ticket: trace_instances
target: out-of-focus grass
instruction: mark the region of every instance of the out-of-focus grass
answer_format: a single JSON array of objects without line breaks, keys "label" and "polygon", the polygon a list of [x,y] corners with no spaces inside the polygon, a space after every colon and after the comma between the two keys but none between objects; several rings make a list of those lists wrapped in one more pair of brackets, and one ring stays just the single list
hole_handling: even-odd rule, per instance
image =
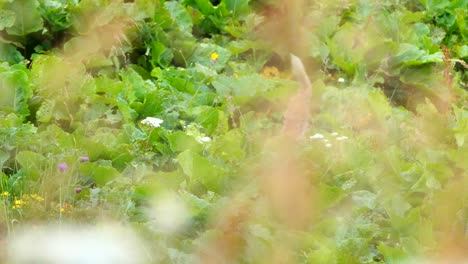
[{"label": "out-of-focus grass", "polygon": [[[458,87],[447,87],[447,83],[435,70],[417,72],[410,76],[417,85],[418,78],[427,78],[434,89],[410,94],[406,109],[394,106],[377,86],[383,81],[374,75],[362,77],[356,64],[370,62],[367,66],[390,75],[388,65],[379,65],[375,57],[385,57],[390,44],[376,22],[369,18],[368,24],[361,27],[345,26],[328,41],[331,46],[327,52],[335,53],[336,74],[353,77],[336,79],[333,72],[321,72],[322,65],[314,60],[306,60],[313,84],[307,139],[297,142],[276,137],[281,128],[266,109],[256,109],[266,116],[256,116],[252,124],[260,126],[262,117],[270,127],[248,130],[248,115],[241,112],[237,126],[254,133],[247,135],[256,142],[246,142],[253,151],[243,160],[231,162],[243,162],[235,173],[228,193],[203,192],[186,180],[173,191],[174,182],[180,182],[177,173],[157,174],[161,168],[128,165],[123,171],[124,177],[112,178],[116,170],[105,170],[108,161],[97,161],[98,166],[87,168],[109,176],[113,184],[97,186],[83,184],[81,169],[89,165],[75,158],[82,155],[76,146],[87,141],[77,136],[59,146],[68,146],[58,160],[39,158],[41,162],[29,163],[31,170],[42,171],[36,184],[25,185],[2,197],[6,201],[0,205],[0,231],[7,239],[0,240],[0,259],[8,252],[10,263],[156,263],[169,260],[179,263],[215,263],[247,261],[258,263],[295,263],[301,261],[315,263],[411,263],[412,258],[418,259],[415,263],[433,260],[437,263],[465,261],[467,244],[467,203],[466,146],[454,137],[453,130],[466,134],[466,104],[451,93],[466,97],[466,92]],[[79,21],[81,36],[44,56],[40,55],[32,62],[31,69],[37,87],[36,94],[46,99],[57,99],[70,121],[63,130],[71,131],[79,126],[76,115],[82,105],[83,95],[96,96],[84,83],[94,78],[86,69],[87,64],[119,49],[126,40],[127,18],[115,20],[96,30],[93,24],[107,15],[105,9],[96,14],[83,16]],[[278,13],[272,13],[258,33],[279,54],[295,53],[305,57],[317,53],[307,46],[309,33],[326,34],[320,15],[308,12],[308,1],[277,1]],[[214,166],[206,166],[205,159],[185,151],[186,156],[181,155],[169,158],[192,160],[183,169],[191,177],[212,173]],[[110,126],[87,127],[86,135],[105,131],[99,136],[103,143],[112,142],[111,133],[123,129],[117,121]],[[328,5],[330,12],[354,6],[354,1],[319,1],[318,5]],[[64,133],[58,124],[45,135],[53,149],[54,140]],[[189,135],[169,147],[176,149],[180,146],[200,146],[192,142]],[[233,133],[217,153],[237,153],[237,149],[223,149],[237,135]],[[154,193],[154,200],[138,197],[145,191]],[[107,227],[107,222],[122,222],[123,227]],[[44,120],[38,131],[44,131],[50,120]],[[151,144],[149,139],[137,147],[144,148]],[[225,175],[213,174],[213,183]],[[89,197],[89,203],[79,200],[74,197]],[[149,131],[151,138],[164,137]],[[115,103],[111,97],[102,105]],[[153,73],[160,78],[163,70]],[[456,116],[452,108],[461,109]],[[26,160],[32,157],[23,151]],[[211,79],[209,69],[203,69]],[[114,83],[102,77],[102,82]],[[422,91],[411,86],[410,91]]]}]

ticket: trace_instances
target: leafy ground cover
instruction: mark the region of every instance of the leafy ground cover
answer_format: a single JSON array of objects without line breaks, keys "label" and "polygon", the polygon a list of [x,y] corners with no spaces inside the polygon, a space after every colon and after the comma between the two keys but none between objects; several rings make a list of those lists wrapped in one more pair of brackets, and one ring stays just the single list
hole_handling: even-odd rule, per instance
[{"label": "leafy ground cover", "polygon": [[[208,263],[355,263],[425,263],[438,260],[459,263],[467,260],[468,235],[467,122],[467,1],[392,0],[380,1],[314,1],[182,0],[178,1],[4,0],[0,2],[0,197],[0,232],[6,244],[31,225],[92,225],[105,222],[119,223],[134,230],[142,241],[143,263],[192,263],[200,259]],[[313,191],[312,210],[303,213],[311,220],[306,227],[294,228],[284,225],[269,207],[269,201],[263,194],[258,167],[269,154],[264,146],[275,140],[289,98],[298,88],[289,70],[289,53],[299,54],[309,71],[313,87],[312,114],[306,139],[294,155],[310,179],[307,184]]]}]

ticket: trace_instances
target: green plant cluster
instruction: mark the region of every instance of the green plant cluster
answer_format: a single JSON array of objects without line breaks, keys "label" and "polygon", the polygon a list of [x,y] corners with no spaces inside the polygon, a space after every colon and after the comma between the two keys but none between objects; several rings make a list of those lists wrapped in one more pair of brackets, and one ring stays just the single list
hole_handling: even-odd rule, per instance
[{"label": "green plant cluster", "polygon": [[[25,224],[32,222],[81,224],[96,222],[104,216],[127,223],[139,230],[155,263],[193,263],[197,248],[217,233],[210,220],[230,202],[233,192],[262,206],[262,197],[253,168],[267,153],[262,152],[263,141],[280,128],[285,102],[298,88],[285,65],[275,64],[277,56],[286,61],[287,52],[256,38],[255,33],[265,22],[264,8],[277,9],[275,1],[223,0],[133,1],[85,0],[1,0],[0,5],[0,195],[0,235],[7,236],[14,232],[13,219]],[[268,257],[278,238],[285,235],[297,242],[292,263],[408,263],[420,261],[441,246],[440,241],[448,233],[466,240],[468,222],[467,189],[468,120],[466,83],[467,35],[467,1],[394,0],[376,1],[357,0],[353,1],[305,1],[304,15],[307,52],[304,62],[320,66],[313,78],[313,115],[306,141],[300,149],[300,161],[308,168],[317,197],[310,229],[291,231],[281,226],[260,209],[242,229],[243,251],[234,262],[259,263]],[[170,192],[188,213],[179,229],[170,233],[156,224],[148,212],[155,201],[162,200]],[[24,197],[42,197],[33,203]]]}]

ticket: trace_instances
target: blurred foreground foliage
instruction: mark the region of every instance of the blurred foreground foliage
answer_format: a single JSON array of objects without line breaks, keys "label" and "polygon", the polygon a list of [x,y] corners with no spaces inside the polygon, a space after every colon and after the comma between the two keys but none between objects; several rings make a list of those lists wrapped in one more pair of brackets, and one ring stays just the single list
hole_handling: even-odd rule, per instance
[{"label": "blurred foreground foliage", "polygon": [[[231,261],[243,263],[269,263],[273,258],[282,263],[412,263],[435,257],[459,260],[468,244],[467,150],[468,119],[467,102],[467,1],[392,0],[378,1],[315,1],[181,0],[177,1],[45,0],[1,0],[0,5],[0,176],[0,235],[10,238],[23,224],[44,223],[92,224],[105,218],[127,223],[139,231],[151,256],[147,262],[192,263],[215,236],[236,241]],[[281,225],[270,211],[260,189],[255,168],[265,155],[262,147],[280,129],[285,102],[298,88],[289,71],[289,52],[300,55],[310,70],[313,82],[312,118],[308,138],[295,155],[308,174],[315,193],[310,226],[294,231]],[[232,223],[218,224],[227,207],[242,208],[245,203],[248,209],[240,209]],[[159,125],[142,124],[150,116],[164,121]],[[285,247],[290,253],[280,254]]]}]

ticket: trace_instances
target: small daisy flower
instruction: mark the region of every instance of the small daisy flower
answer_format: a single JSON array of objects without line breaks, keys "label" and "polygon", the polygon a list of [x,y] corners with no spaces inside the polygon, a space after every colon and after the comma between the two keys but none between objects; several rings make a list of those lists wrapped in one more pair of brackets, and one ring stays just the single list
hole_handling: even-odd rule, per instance
[{"label": "small daisy flower", "polygon": [[68,170],[68,168],[67,164],[63,163],[60,163],[58,166],[59,170],[61,171],[65,171],[67,168]]},{"label": "small daisy flower", "polygon": [[341,137],[337,137],[336,140],[340,141],[348,139],[348,137],[346,136],[339,136]]},{"label": "small daisy flower", "polygon": [[340,77],[338,80],[339,83],[344,83],[345,81],[345,79]]},{"label": "small daisy flower", "polygon": [[148,117],[141,121],[142,124],[151,126],[156,128],[161,126],[160,125],[163,123],[163,120],[158,118],[152,117]]},{"label": "small daisy flower", "polygon": [[217,61],[218,57],[219,59],[219,54],[215,52],[210,55],[212,56],[210,56],[212,61]]},{"label": "small daisy flower", "polygon": [[325,147],[329,148],[332,147],[332,144],[328,143],[324,145],[326,146]]},{"label": "small daisy flower", "polygon": [[332,136],[338,136],[338,133],[336,132],[331,133]]},{"label": "small daisy flower", "polygon": [[323,134],[318,133],[314,134],[315,135],[308,137],[311,139],[322,139],[325,137],[322,135]]}]

